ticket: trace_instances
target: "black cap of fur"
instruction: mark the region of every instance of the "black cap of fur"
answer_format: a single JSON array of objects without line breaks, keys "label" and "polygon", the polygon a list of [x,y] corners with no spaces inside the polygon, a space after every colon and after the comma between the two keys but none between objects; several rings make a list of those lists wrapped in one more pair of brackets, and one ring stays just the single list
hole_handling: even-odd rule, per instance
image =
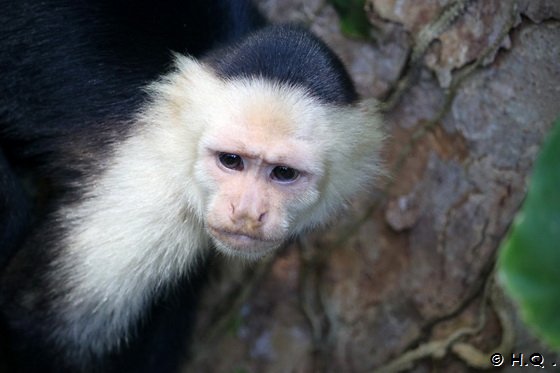
[{"label": "black cap of fur", "polygon": [[221,78],[254,77],[263,77],[271,80],[302,87],[319,100],[330,104],[345,105],[355,102],[358,98],[353,84],[340,59],[320,40],[311,33],[300,27],[292,25],[284,25],[267,27],[256,32],[237,44],[214,52],[204,58],[205,62],[211,66]]}]

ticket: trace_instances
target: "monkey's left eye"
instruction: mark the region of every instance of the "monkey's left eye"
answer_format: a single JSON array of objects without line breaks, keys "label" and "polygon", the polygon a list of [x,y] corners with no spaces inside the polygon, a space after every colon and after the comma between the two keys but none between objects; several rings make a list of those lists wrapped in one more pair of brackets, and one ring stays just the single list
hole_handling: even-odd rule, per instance
[{"label": "monkey's left eye", "polygon": [[298,170],[285,166],[277,166],[272,170],[271,174],[271,178],[274,180],[285,183],[294,181],[298,178],[300,174]]},{"label": "monkey's left eye", "polygon": [[239,171],[243,170],[244,166],[242,158],[239,155],[227,153],[219,153],[218,157],[221,164],[226,168],[234,170]]}]

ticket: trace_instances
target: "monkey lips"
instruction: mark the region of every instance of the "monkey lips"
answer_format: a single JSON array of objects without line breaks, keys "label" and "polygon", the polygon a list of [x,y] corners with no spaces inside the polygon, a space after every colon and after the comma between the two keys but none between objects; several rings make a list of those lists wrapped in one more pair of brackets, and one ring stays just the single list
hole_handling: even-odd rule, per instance
[{"label": "monkey lips", "polygon": [[261,257],[281,246],[284,240],[278,239],[267,239],[251,234],[247,234],[240,231],[236,232],[210,226],[208,226],[207,230],[215,246],[219,251],[231,256],[239,256],[251,259],[256,259]]}]

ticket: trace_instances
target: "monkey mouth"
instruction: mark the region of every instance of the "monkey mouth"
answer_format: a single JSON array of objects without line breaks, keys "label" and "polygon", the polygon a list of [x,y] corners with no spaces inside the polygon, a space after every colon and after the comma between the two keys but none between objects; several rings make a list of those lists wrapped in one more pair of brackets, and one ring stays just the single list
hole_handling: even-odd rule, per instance
[{"label": "monkey mouth", "polygon": [[246,257],[251,258],[256,258],[261,257],[279,247],[282,241],[278,240],[265,239],[261,237],[241,232],[230,231],[226,229],[219,229],[214,227],[208,226],[208,232],[212,238],[217,249],[222,252],[229,255]]},{"label": "monkey mouth", "polygon": [[236,232],[230,231],[223,229],[219,229],[212,227],[209,228],[214,232],[227,237],[237,238],[250,240],[259,241],[264,241],[264,240],[254,235],[247,234],[242,232]]}]

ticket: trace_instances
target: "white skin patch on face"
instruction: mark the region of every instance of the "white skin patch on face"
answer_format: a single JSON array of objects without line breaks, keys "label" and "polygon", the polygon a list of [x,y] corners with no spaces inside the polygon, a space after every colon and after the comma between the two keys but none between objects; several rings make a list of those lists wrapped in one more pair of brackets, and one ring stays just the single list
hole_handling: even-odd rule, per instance
[{"label": "white skin patch on face", "polygon": [[196,172],[197,184],[202,185],[208,196],[205,219],[206,229],[218,249],[228,254],[249,257],[261,256],[277,248],[294,234],[294,225],[302,212],[312,209],[319,196],[318,183],[321,179],[323,166],[321,145],[313,136],[314,121],[326,114],[324,110],[301,90],[281,86],[260,80],[248,81],[230,81],[222,86],[222,94],[214,98],[214,107],[221,108],[207,114],[212,124],[201,138]]}]

